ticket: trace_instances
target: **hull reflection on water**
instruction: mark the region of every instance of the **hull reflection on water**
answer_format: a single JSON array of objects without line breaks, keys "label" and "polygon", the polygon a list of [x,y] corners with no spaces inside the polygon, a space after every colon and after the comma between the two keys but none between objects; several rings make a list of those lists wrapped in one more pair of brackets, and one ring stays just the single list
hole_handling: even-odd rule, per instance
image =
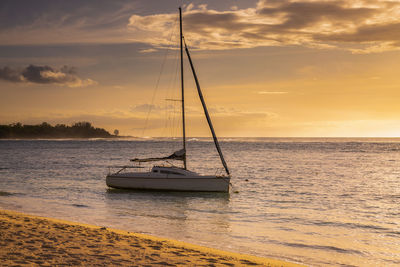
[{"label": "hull reflection on water", "polygon": [[[108,216],[115,218],[121,228],[130,230],[136,232],[148,234],[154,234],[154,229],[157,229],[157,235],[169,238],[177,239],[177,233],[188,242],[204,245],[208,244],[217,238],[229,242],[227,238],[231,227],[230,222],[232,219],[229,205],[230,199],[229,193],[219,192],[178,192],[156,191],[140,190],[108,189],[106,193],[106,205]],[[206,233],[204,227],[206,227],[209,234]],[[123,207],[116,210],[116,206]]]}]

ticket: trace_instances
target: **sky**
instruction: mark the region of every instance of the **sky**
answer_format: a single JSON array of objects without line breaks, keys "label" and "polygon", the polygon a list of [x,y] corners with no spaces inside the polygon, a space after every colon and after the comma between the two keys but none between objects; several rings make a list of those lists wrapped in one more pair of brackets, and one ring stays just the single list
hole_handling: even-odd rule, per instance
[{"label": "sky", "polygon": [[[182,5],[184,37],[191,54],[205,99],[218,136],[233,137],[400,137],[400,1],[368,0],[248,0],[197,0],[193,1],[163,0],[34,0],[1,0],[0,8],[0,125],[20,122],[24,124],[37,124],[45,121],[52,124],[70,124],[80,121],[88,121],[111,132],[118,128],[120,134],[142,137],[155,136],[175,137],[180,135],[180,96],[178,7]],[[184,66],[186,122],[188,136],[210,136],[186,56]]]}]

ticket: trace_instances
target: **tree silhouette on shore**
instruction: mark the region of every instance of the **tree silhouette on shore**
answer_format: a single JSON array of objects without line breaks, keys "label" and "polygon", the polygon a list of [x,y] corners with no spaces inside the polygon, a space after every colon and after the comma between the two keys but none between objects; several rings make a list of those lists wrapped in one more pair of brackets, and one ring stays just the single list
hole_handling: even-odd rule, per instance
[{"label": "tree silhouette on shore", "polygon": [[90,122],[79,122],[75,123],[71,126],[63,124],[58,124],[53,126],[46,122],[36,125],[23,125],[19,122],[11,124],[7,125],[0,125],[0,138],[5,139],[22,138],[20,139],[48,138],[50,139],[55,138],[107,138],[116,137],[116,135],[113,135],[104,129],[100,128],[94,128]]}]

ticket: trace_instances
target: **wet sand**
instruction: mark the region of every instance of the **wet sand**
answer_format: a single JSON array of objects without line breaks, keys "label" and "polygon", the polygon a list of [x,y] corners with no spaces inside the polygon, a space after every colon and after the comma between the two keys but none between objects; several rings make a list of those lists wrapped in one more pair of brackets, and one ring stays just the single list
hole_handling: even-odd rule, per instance
[{"label": "wet sand", "polygon": [[71,222],[29,215],[7,210],[0,210],[0,265],[9,266],[40,265],[44,266],[79,265],[104,265],[155,266],[267,266],[300,266],[295,264],[276,260],[222,251],[168,239],[164,239],[142,234],[134,233],[102,227]]}]

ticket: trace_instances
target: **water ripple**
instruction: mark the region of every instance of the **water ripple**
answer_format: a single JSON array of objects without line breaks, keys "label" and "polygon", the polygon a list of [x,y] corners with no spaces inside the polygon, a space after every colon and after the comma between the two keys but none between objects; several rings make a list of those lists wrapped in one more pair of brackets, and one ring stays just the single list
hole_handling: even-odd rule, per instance
[{"label": "water ripple", "polygon": [[316,245],[311,245],[299,243],[284,243],[282,244],[290,247],[305,248],[321,250],[328,250],[341,253],[348,254],[354,254],[363,255],[363,253],[361,251],[349,249],[345,249],[334,246]]},{"label": "water ripple", "polygon": [[[152,156],[156,153],[167,155],[181,148],[181,142],[159,139],[143,141],[121,140],[19,140],[0,140],[0,189],[1,205],[40,215],[54,217],[163,236],[222,249],[263,256],[289,259],[315,266],[350,266],[356,262],[361,266],[399,266],[398,258],[400,214],[398,205],[400,197],[399,161],[400,139],[259,138],[245,139],[230,138],[220,144],[233,175],[231,181],[237,194],[150,192],[107,189],[104,179],[109,165],[126,165],[131,157]],[[188,142],[187,147],[188,164],[190,169],[203,173],[213,173],[220,162],[211,139],[199,138],[199,142]]]}]

